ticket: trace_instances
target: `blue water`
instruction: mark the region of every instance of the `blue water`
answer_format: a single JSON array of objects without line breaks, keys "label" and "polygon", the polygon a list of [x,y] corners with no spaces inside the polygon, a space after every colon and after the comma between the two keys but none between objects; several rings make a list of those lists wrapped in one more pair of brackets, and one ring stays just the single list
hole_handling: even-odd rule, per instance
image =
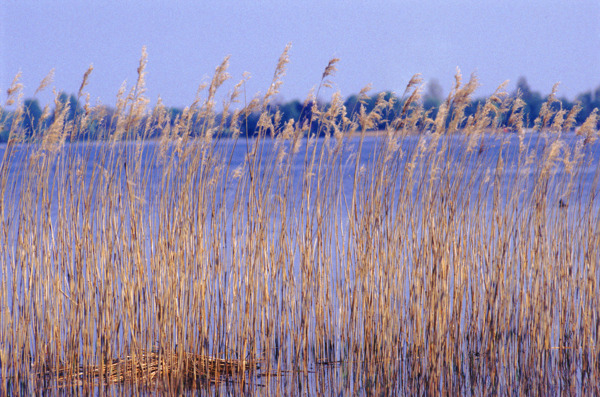
[{"label": "blue water", "polygon": [[[437,143],[438,148],[444,148],[437,173],[425,167],[427,157],[440,152],[431,150],[435,137],[431,135],[407,136],[397,142],[398,150],[391,153],[383,169],[377,167],[390,144],[383,137],[365,136],[363,143],[358,136],[345,142],[335,163],[327,161],[329,154],[335,152],[335,141],[322,139],[303,140],[298,152],[279,163],[272,161],[282,149],[291,153],[290,143],[255,139],[219,140],[206,147],[191,141],[185,148],[192,150],[190,159],[199,154],[205,165],[188,180],[189,161],[181,161],[174,142],[161,160],[157,141],[138,143],[67,143],[56,156],[31,145],[16,146],[9,161],[2,161],[2,183],[6,185],[2,205],[4,218],[0,224],[0,274],[6,293],[3,304],[15,313],[19,304],[17,297],[26,291],[27,271],[36,271],[19,260],[19,241],[27,231],[18,227],[23,224],[40,226],[33,231],[41,241],[43,236],[52,235],[51,241],[85,234],[84,226],[88,226],[93,239],[134,239],[132,225],[146,238],[142,255],[149,290],[156,291],[163,287],[154,281],[162,277],[156,263],[154,248],[160,238],[169,235],[159,227],[165,223],[165,206],[174,214],[186,188],[191,199],[202,197],[205,207],[196,202],[189,207],[195,211],[210,210],[193,224],[193,233],[213,233],[221,241],[223,257],[213,251],[206,257],[193,246],[186,253],[185,262],[201,266],[219,261],[225,264],[219,279],[210,281],[215,287],[224,289],[226,295],[214,298],[215,306],[231,297],[226,266],[234,260],[233,235],[232,212],[242,208],[238,221],[255,217],[243,212],[267,208],[273,211],[264,215],[267,225],[253,224],[256,229],[243,231],[250,234],[266,226],[266,238],[277,240],[284,211],[301,231],[311,221],[315,234],[309,244],[324,244],[329,257],[310,258],[318,262],[329,261],[333,264],[330,282],[333,290],[351,284],[356,276],[354,266],[345,274],[337,262],[340,249],[346,249],[348,242],[331,241],[336,236],[348,236],[349,218],[360,220],[363,213],[382,190],[389,189],[386,197],[398,197],[386,204],[386,217],[382,222],[389,222],[399,211],[399,194],[409,194],[415,206],[407,210],[417,218],[426,210],[426,183],[455,185],[455,196],[437,197],[430,201],[437,203],[449,200],[465,203],[473,215],[491,219],[495,200],[500,199],[499,209],[512,204],[508,200],[517,200],[519,212],[531,211],[534,189],[544,165],[541,159],[558,139],[561,143],[561,151],[552,167],[546,194],[549,214],[560,214],[576,218],[583,206],[590,205],[598,212],[600,200],[593,200],[600,192],[597,182],[600,160],[600,141],[583,145],[583,138],[571,132],[558,135],[529,133],[522,136],[523,147],[520,152],[520,138],[515,134],[479,136],[471,152],[466,152],[467,142],[464,136],[442,137]],[[40,197],[47,193],[45,202],[40,200],[33,220],[27,221],[22,201],[29,177],[36,181],[37,175],[29,168],[31,164],[44,164],[39,156],[47,156],[49,170],[47,183],[38,184]],[[55,252],[48,260],[51,270],[65,275],[64,287],[77,277],[78,272],[87,272],[91,253]],[[116,235],[105,235],[102,211],[97,205],[113,184],[122,195],[110,210],[121,214]],[[328,211],[328,218],[346,232],[317,241],[316,190],[325,189],[329,203],[320,202],[322,211]],[[583,157],[582,166],[575,169],[572,191],[567,196],[565,188],[570,180],[562,158],[578,149]],[[419,181],[409,193],[405,190],[407,164],[418,154],[413,179]],[[299,281],[303,276],[302,253],[295,250],[292,273]],[[220,169],[213,194],[204,196],[199,189]],[[56,222],[60,215],[71,221],[78,230],[56,230]],[[222,352],[226,347],[219,341],[203,341],[209,351]],[[250,177],[261,182],[252,190],[239,185]],[[131,202],[142,207],[143,218],[131,220],[140,213],[127,209]],[[415,230],[408,228],[405,233],[420,238],[423,231],[417,222]],[[251,207],[251,195],[256,195],[258,203],[284,203]],[[282,179],[291,178],[290,190],[283,190],[279,184]],[[222,313],[212,312],[211,327],[215,327]],[[131,342],[126,330],[120,330],[119,340]],[[76,193],[65,197],[56,184]],[[65,182],[64,171],[75,167],[82,171],[69,174]],[[480,201],[469,199],[474,191],[482,193]],[[354,188],[358,191],[358,205],[352,206]],[[8,146],[0,144],[0,158],[4,158]],[[116,290],[121,289],[126,280],[116,279]],[[179,236],[173,234],[172,246],[178,248]],[[40,255],[56,247],[38,247]],[[194,279],[186,280],[191,292],[195,288]],[[238,179],[235,174],[241,170],[247,178]],[[355,186],[355,172],[360,173],[359,185]],[[501,174],[495,175],[500,161],[503,165]],[[219,230],[211,231],[212,224],[218,224]],[[342,304],[333,296],[334,307]],[[280,286],[269,284],[271,292]],[[62,214],[63,208],[76,209]],[[100,275],[101,282],[110,275]],[[242,197],[236,192],[244,188]],[[165,169],[177,174],[165,174]]]}]

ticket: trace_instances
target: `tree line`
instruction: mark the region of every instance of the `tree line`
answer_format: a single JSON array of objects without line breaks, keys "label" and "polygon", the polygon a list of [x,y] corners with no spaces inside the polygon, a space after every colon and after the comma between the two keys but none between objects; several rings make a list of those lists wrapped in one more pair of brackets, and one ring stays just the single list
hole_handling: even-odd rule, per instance
[{"label": "tree line", "polygon": [[[26,99],[23,103],[23,114],[15,126],[15,112],[0,109],[0,142],[7,142],[12,128],[22,129],[24,137],[42,136],[58,114],[56,107],[69,105],[68,112],[64,115],[66,123],[77,120],[84,112],[81,101],[74,95],[69,95],[63,92],[59,94],[54,111],[43,110],[37,99]],[[302,125],[313,120],[312,114],[315,104],[318,109],[327,110],[329,103],[302,102],[297,99],[283,103],[271,103],[267,108],[273,115],[278,111],[281,125],[293,119]],[[533,127],[534,121],[539,114],[547,97],[531,89],[525,77],[519,77],[516,89],[510,96],[518,96],[524,101],[525,127]],[[576,118],[576,125],[581,125],[595,109],[600,109],[600,85],[593,91],[589,91],[579,94],[573,102],[563,97],[554,102],[552,106],[559,107],[567,112],[577,105],[582,107]],[[102,110],[104,114],[103,122],[96,118],[91,118],[91,122],[84,126],[80,126],[81,130],[77,139],[92,140],[101,138],[100,134],[110,134],[116,127],[115,109],[105,106]],[[361,104],[365,107],[365,111],[369,112],[374,109],[378,98],[382,96],[389,101],[394,95],[391,91],[360,98],[357,94],[349,96],[344,102],[348,118],[352,119],[356,112],[360,111]],[[432,80],[426,87],[422,97],[422,106],[434,118],[440,106],[444,101],[443,91],[437,80]],[[260,112],[253,112],[245,115],[239,129],[243,135],[252,136],[257,133],[260,119]],[[386,121],[394,118],[394,114],[400,114],[404,100],[395,96],[395,104],[389,111],[389,117],[384,117],[376,128],[385,129]],[[475,114],[479,106],[483,105],[487,98],[475,98],[465,110],[465,117]],[[183,115],[183,108],[167,108],[170,122],[172,126]],[[200,131],[204,121],[197,117],[191,121],[191,131]],[[231,118],[217,113],[215,122],[224,126],[223,117]],[[152,138],[161,132],[154,128],[147,137]],[[317,130],[317,125],[308,127]],[[227,135],[226,129],[222,134]]]}]

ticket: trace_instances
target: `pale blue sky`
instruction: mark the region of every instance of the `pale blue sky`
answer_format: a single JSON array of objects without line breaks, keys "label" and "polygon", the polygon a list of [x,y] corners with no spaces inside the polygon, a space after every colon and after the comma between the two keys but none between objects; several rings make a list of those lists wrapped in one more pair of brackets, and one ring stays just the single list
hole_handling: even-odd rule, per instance
[{"label": "pale blue sky", "polygon": [[[373,83],[374,91],[391,90],[401,93],[411,76],[419,71],[426,80],[437,79],[447,92],[452,83],[456,67],[460,67],[465,78],[476,71],[482,83],[477,95],[487,95],[506,79],[511,80],[510,91],[520,75],[526,76],[532,88],[547,94],[555,82],[561,82],[559,94],[572,99],[576,94],[600,86],[600,4],[598,0],[559,1],[551,0],[521,1],[356,1],[214,1],[12,1],[0,0],[0,86],[3,92],[0,103],[6,100],[5,92],[16,73],[22,70],[26,96],[31,96],[41,80],[53,68],[57,69],[53,85],[59,90],[77,93],[83,74],[91,62],[95,67],[87,91],[105,104],[114,104],[116,94],[122,82],[134,83],[142,46],[146,44],[149,56],[147,83],[149,96],[154,103],[159,94],[168,106],[185,106],[192,102],[199,84],[210,77],[225,55],[231,54],[230,71],[234,78],[223,94],[247,71],[253,76],[247,87],[249,97],[268,88],[279,55],[288,42],[292,42],[291,59],[280,100],[302,98],[317,84],[329,59],[335,56],[341,58],[334,81],[344,97],[357,92],[368,83]],[[50,91],[39,97],[45,103],[52,97]]]}]

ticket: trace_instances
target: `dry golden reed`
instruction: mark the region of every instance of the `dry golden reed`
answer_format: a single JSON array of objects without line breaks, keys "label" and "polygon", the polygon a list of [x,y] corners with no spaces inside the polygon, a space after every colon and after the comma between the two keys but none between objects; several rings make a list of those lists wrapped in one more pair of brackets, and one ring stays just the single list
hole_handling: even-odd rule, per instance
[{"label": "dry golden reed", "polygon": [[[369,86],[360,91],[356,109],[346,109],[340,92],[333,92],[329,108],[316,101],[331,86],[338,60],[333,58],[305,102],[306,118],[287,120],[271,103],[281,86],[289,58],[289,44],[277,63],[272,82],[265,95],[246,101],[246,74],[226,98],[219,116],[218,94],[229,78],[227,57],[191,105],[175,116],[159,100],[151,110],[145,92],[146,50],[142,54],[134,87],[121,86],[114,111],[90,104],[85,89],[93,68],[86,70],[77,98],[87,97],[83,111],[71,120],[69,104],[56,101],[51,126],[41,134],[29,138],[21,127],[23,112],[19,74],[8,91],[7,107],[17,104],[0,167],[0,394],[143,393],[191,394],[195,392],[278,395],[418,395],[598,394],[600,381],[599,308],[600,244],[598,112],[593,112],[575,134],[570,133],[580,106],[565,112],[556,100],[556,85],[536,122],[534,132],[524,130],[524,100],[506,94],[504,84],[468,118],[466,112],[478,83],[474,74],[465,85],[458,70],[453,88],[434,116],[421,105],[422,77],[414,75],[400,99],[381,94],[369,108]],[[243,136],[250,115],[260,112],[255,136]],[[94,128],[99,141],[73,141]],[[51,83],[51,74],[39,84],[41,90]]]}]

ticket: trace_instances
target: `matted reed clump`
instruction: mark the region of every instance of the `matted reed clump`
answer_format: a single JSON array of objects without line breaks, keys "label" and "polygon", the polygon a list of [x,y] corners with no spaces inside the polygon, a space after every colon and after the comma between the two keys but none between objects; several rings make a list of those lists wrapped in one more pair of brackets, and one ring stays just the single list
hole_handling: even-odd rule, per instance
[{"label": "matted reed clump", "polygon": [[[11,137],[0,149],[0,386],[2,393],[93,392],[126,384],[142,392],[194,392],[203,386],[216,393],[288,394],[598,394],[600,381],[599,306],[600,276],[600,154],[597,111],[574,131],[577,108],[563,110],[554,89],[531,130],[524,130],[524,101],[504,93],[504,84],[470,116],[465,116],[478,82],[474,76],[464,84],[459,72],[451,92],[435,113],[424,110],[421,99],[422,78],[415,76],[400,97],[381,94],[372,102],[367,87],[359,94],[356,109],[346,109],[340,93],[334,92],[327,107],[317,101],[332,85],[337,59],[328,63],[318,87],[306,100],[299,120],[286,120],[271,102],[281,86],[290,47],[283,52],[267,93],[239,104],[247,76],[231,90],[222,108],[216,106],[219,90],[228,79],[226,58],[192,104],[177,115],[159,102],[150,110],[144,83],[146,53],[141,58],[138,80],[133,88],[121,87],[114,110],[92,104],[84,91],[92,69],[87,71],[77,97],[84,104],[80,112],[71,112],[71,105],[57,97],[53,111],[46,107],[33,131],[25,129],[18,80],[9,88],[7,106],[17,105],[14,112],[1,111]],[[256,131],[248,131],[251,117],[258,117]]]},{"label": "matted reed clump", "polygon": [[132,355],[115,359],[111,361],[91,366],[73,369],[71,365],[64,366],[56,371],[52,369],[41,369],[37,374],[38,385],[57,383],[59,388],[68,389],[85,386],[96,386],[102,383],[109,384],[139,384],[147,388],[158,385],[182,385],[188,388],[229,381],[239,378],[244,378],[249,371],[256,371],[260,367],[258,363],[245,360],[225,359],[188,353],[165,352],[155,350],[148,352],[142,352],[138,355]]}]

